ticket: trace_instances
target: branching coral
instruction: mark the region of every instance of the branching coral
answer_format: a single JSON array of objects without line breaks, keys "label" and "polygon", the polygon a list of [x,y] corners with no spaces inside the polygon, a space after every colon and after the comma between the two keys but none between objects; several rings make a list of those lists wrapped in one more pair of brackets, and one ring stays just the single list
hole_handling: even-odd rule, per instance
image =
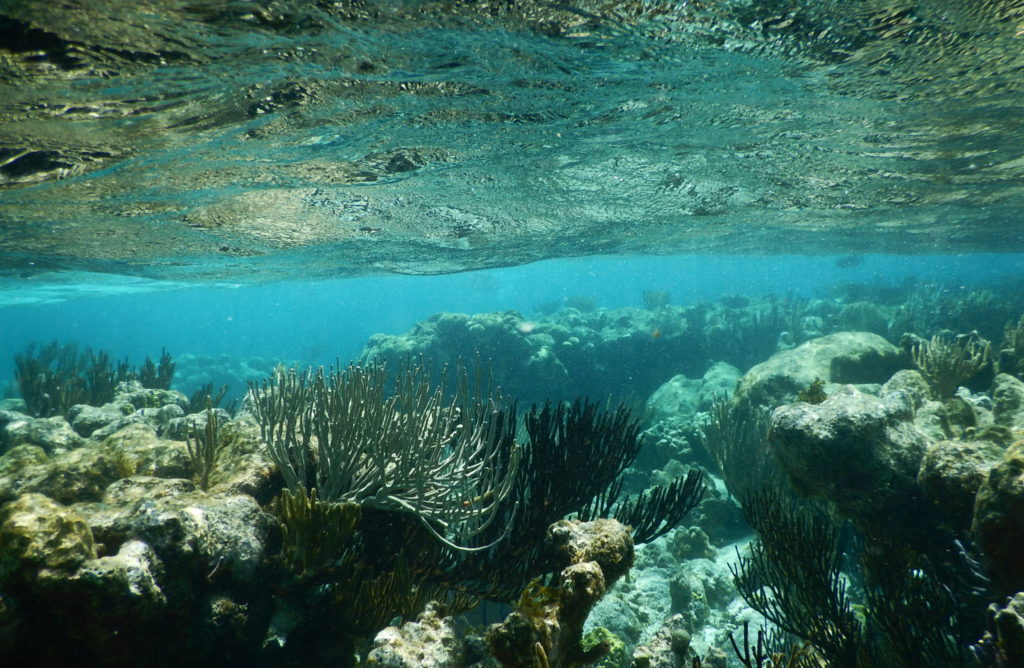
[{"label": "branching coral", "polygon": [[585,520],[600,517],[612,517],[632,529],[634,542],[639,543],[650,542],[667,533],[679,525],[684,517],[700,503],[706,491],[705,472],[695,468],[667,485],[659,485],[646,490],[634,497],[622,498],[621,479],[611,485],[590,504],[578,513],[579,518]]},{"label": "branching coral", "polygon": [[[524,416],[522,431],[526,436],[519,470],[511,492],[501,507],[499,520],[480,539],[494,542],[499,527],[507,526],[515,540],[499,542],[491,549],[477,555],[466,555],[460,568],[469,582],[475,580],[477,589],[494,598],[512,601],[530,580],[551,570],[550,560],[538,549],[550,525],[568,516],[584,520],[612,517],[632,527],[634,541],[650,541],[675,527],[704,495],[703,473],[696,469],[666,487],[656,487],[632,499],[622,499],[621,477],[642,446],[639,425],[625,405],[607,413],[585,399],[569,404],[548,404],[534,408]],[[515,438],[511,431],[504,439]]]},{"label": "branching coral", "polygon": [[[214,408],[218,408],[230,389],[228,385],[221,385],[218,390],[214,392],[212,383],[206,383],[190,395],[189,400],[189,413],[197,412],[205,408],[208,404]],[[229,413],[235,413],[234,408],[235,400],[233,400],[226,408]]]},{"label": "branching coral", "polygon": [[743,506],[748,520],[759,538],[752,543],[750,556],[741,558],[731,569],[737,588],[750,605],[785,632],[812,642],[838,666],[855,666],[860,649],[861,624],[853,610],[840,569],[841,561],[837,548],[838,534],[836,525],[823,514],[802,512],[790,501],[785,501],[780,493],[773,489],[745,496]]},{"label": "branching coral", "polygon": [[104,352],[94,353],[89,349],[80,352],[75,344],[60,345],[55,341],[42,347],[37,354],[33,343],[24,352],[15,356],[15,380],[31,414],[38,417],[44,417],[63,414],[75,404],[99,405],[112,400],[117,383],[129,379],[132,373],[126,361],[112,365],[108,354]]},{"label": "branching coral", "polygon": [[937,283],[925,282],[916,285],[909,295],[901,295],[900,304],[890,330],[895,339],[907,332],[916,332],[920,334],[933,334],[943,329],[962,331],[977,329],[986,339],[998,336],[1000,327],[1021,307],[1021,292],[1016,288],[994,292],[990,290],[966,291]]},{"label": "branching coral", "polygon": [[316,490],[307,491],[301,488],[294,493],[286,489],[282,491],[278,504],[278,511],[282,524],[282,555],[287,566],[300,577],[309,577],[335,565],[340,561],[344,561],[343,555],[352,549],[356,529],[361,515],[361,507],[354,503],[327,504],[319,501]]},{"label": "branching coral", "polygon": [[206,424],[202,431],[198,430],[193,421],[186,432],[186,448],[191,468],[200,488],[204,491],[208,489],[210,477],[217,465],[218,459],[223,449],[225,444],[220,437],[217,414],[212,408],[212,404],[208,403],[206,413]]},{"label": "branching coral", "polygon": [[865,550],[860,564],[865,590],[864,605],[858,612],[848,593],[847,578],[842,571],[844,552],[840,547],[838,526],[826,513],[788,501],[776,490],[769,490],[743,498],[744,512],[757,534],[749,555],[740,558],[732,573],[738,590],[746,601],[780,629],[809,643],[829,666],[856,668],[968,665],[968,642],[976,637],[969,615],[960,604],[976,595],[968,590],[974,584],[959,582],[956,574],[965,570],[966,553],[960,545],[943,557],[951,563],[939,563],[905,546],[872,542],[872,549]]},{"label": "branching coral", "polygon": [[143,387],[155,389],[169,389],[175,372],[175,365],[171,355],[166,350],[162,350],[159,363],[155,365],[148,355],[143,365],[137,372],[137,378]]},{"label": "branching coral", "polygon": [[260,425],[262,437],[293,495],[301,488],[316,489],[324,502],[352,502],[368,508],[408,513],[421,520],[429,531],[451,548],[486,529],[496,516],[497,510],[511,489],[518,458],[514,448],[507,458],[499,454],[494,436],[499,411],[494,399],[482,395],[479,381],[472,392],[467,374],[460,368],[453,398],[445,398],[445,380],[431,388],[428,369],[418,364],[398,371],[393,393],[388,394],[385,365],[350,366],[346,369],[308,371],[280,370],[260,387],[251,386],[250,405]]},{"label": "branching coral", "polygon": [[978,340],[974,337],[964,337],[954,338],[936,335],[927,342],[919,342],[911,345],[911,356],[915,365],[928,382],[937,399],[943,400],[951,397],[960,385],[974,377],[989,360],[989,345]]},{"label": "branching coral", "polygon": [[727,400],[723,399],[715,402],[699,433],[700,443],[718,466],[727,488],[734,497],[741,498],[766,486],[780,487],[785,477],[780,466],[771,451],[768,440],[768,411],[747,401]]},{"label": "branching coral", "polygon": [[820,668],[821,661],[814,651],[813,646],[808,642],[785,649],[785,634],[767,633],[762,629],[757,630],[755,641],[751,643],[748,622],[743,622],[743,641],[738,645],[734,636],[730,635],[730,643],[737,658],[745,668]]},{"label": "branching coral", "polygon": [[[703,473],[696,470],[672,484],[622,501],[621,477],[641,446],[639,426],[625,406],[607,413],[586,400],[536,407],[517,420],[515,405],[500,408],[479,377],[474,382],[459,368],[451,392],[446,394],[445,371],[436,387],[429,384],[430,371],[423,363],[399,369],[391,386],[384,366],[372,363],[328,372],[279,369],[269,381],[250,387],[248,405],[261,427],[262,439],[286,483],[278,504],[282,525],[282,562],[296,578],[292,594],[281,599],[280,606],[321,612],[294,614],[294,627],[279,629],[290,648],[310,641],[310,633],[338,635],[346,644],[375,631],[392,616],[414,614],[430,597],[456,608],[472,604],[474,595],[511,601],[531,579],[561,572],[559,622],[567,634],[541,645],[556,665],[571,665],[583,657],[578,638],[590,606],[604,590],[604,578],[619,578],[632,564],[632,534],[649,540],[673,528],[703,495]],[[624,530],[629,547],[618,559],[604,558],[595,578],[591,566],[574,562],[569,569],[557,555],[577,548],[543,549],[552,527],[568,515],[611,514],[634,524]],[[531,662],[536,657],[532,640],[527,647]]]},{"label": "branching coral", "polygon": [[134,369],[125,361],[114,363],[105,351],[94,352],[88,347],[80,352],[76,344],[59,344],[55,340],[36,351],[36,344],[30,344],[24,352],[15,356],[15,380],[31,414],[39,418],[64,414],[75,404],[101,405],[112,400],[119,382],[137,379],[147,388],[168,389],[173,376],[174,364],[169,353],[163,350],[158,367],[148,356],[141,371]]},{"label": "branching coral", "polygon": [[282,532],[281,559],[287,570],[286,584],[277,599],[279,622],[273,630],[275,635],[286,638],[289,649],[308,659],[321,659],[308,655],[326,644],[341,648],[331,663],[342,666],[350,665],[356,645],[381,629],[395,616],[414,616],[432,599],[450,615],[477,605],[477,599],[431,583],[409,560],[423,557],[422,549],[435,541],[422,530],[420,524],[392,513],[387,517],[352,502],[326,502],[319,500],[316,489],[309,491],[301,487],[294,493],[284,488],[276,505]]}]

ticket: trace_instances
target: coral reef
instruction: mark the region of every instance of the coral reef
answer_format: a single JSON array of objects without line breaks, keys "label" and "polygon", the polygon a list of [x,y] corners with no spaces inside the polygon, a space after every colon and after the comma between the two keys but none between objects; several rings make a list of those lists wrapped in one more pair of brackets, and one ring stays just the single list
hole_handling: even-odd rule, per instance
[{"label": "coral reef", "polygon": [[[905,369],[911,360],[889,344],[840,372],[832,359],[845,359],[843,353],[816,358],[815,349],[834,348],[840,334],[780,353],[742,378],[730,406],[742,406],[741,400],[772,411],[768,452],[784,471],[784,477],[766,479],[766,492],[748,491],[739,498],[758,538],[735,568],[735,581],[747,601],[777,626],[801,639],[829,665],[914,666],[925,656],[927,665],[967,666],[973,653],[984,654],[996,641],[971,646],[981,635],[986,602],[1021,590],[1018,538],[1024,531],[1013,518],[1020,515],[1015,446],[1007,448],[1021,428],[1016,378],[1003,373],[985,390],[978,390],[977,372],[986,356],[965,336],[962,349],[932,352],[970,361],[971,373],[951,374],[939,370],[945,362],[923,360],[926,348],[917,348],[917,372]],[[813,403],[799,386],[816,377],[825,380]],[[713,440],[730,424],[726,413],[715,414],[709,434]],[[865,335],[843,336],[852,351],[864,349]],[[796,501],[792,492],[825,499],[828,505]],[[748,459],[754,462],[765,456],[763,446],[750,448]],[[852,522],[852,538],[841,539],[844,518]],[[976,538],[983,559],[975,558],[969,536]],[[936,376],[958,377],[937,389]],[[968,377],[976,377],[970,387],[952,391]],[[737,432],[734,441],[760,443]]]},{"label": "coral reef", "polygon": [[[623,577],[633,560],[633,540],[651,541],[672,530],[703,497],[703,473],[694,469],[634,496],[622,493],[621,478],[642,444],[639,426],[625,406],[607,413],[588,401],[535,407],[522,417],[460,371],[450,384],[431,384],[429,368],[414,365],[390,376],[382,366],[370,366],[302,373],[283,370],[251,389],[246,410],[234,417],[208,402],[203,412],[185,414],[194,407],[182,393],[123,381],[101,407],[78,403],[61,416],[35,418],[9,410],[0,412],[0,598],[3,608],[0,659],[49,666],[73,664],[78,656],[103,665],[211,665],[226,660],[251,665],[325,663],[352,665],[369,650],[369,640],[396,615],[411,619],[433,599],[437,619],[474,606],[480,594],[512,598],[534,577],[561,577],[558,620],[563,630],[543,648],[558,666],[603,653],[604,644],[584,650],[580,644],[587,614],[608,583]],[[373,662],[426,661],[408,657],[382,640]],[[60,631],[43,634],[49,620],[58,620]]]},{"label": "coral reef", "polygon": [[415,621],[405,623],[400,627],[389,627],[378,633],[374,640],[374,646],[367,656],[366,665],[384,668],[457,668],[466,665],[462,641],[458,636],[452,618],[444,615],[436,604],[430,603]]},{"label": "coral reef", "polygon": [[[244,358],[225,354],[219,355],[208,355],[185,353],[175,358],[176,369],[174,387],[193,399],[191,412],[198,412],[204,408],[207,394],[214,399],[219,395],[226,407],[231,400],[241,400],[247,390],[249,383],[261,381],[271,375],[277,366],[283,364],[287,366],[295,363],[287,360],[273,359],[258,357]],[[214,400],[215,407],[221,404]]]},{"label": "coral reef", "polygon": [[493,364],[495,384],[525,404],[555,396],[612,396],[624,399],[624,388],[642,398],[676,374],[701,378],[717,361],[746,369],[774,352],[784,331],[798,331],[788,338],[802,340],[826,328],[824,314],[836,308],[824,302],[798,304],[803,318],[788,317],[797,302],[784,300],[736,298],[684,307],[659,303],[655,309],[580,309],[567,307],[530,319],[515,311],[471,315],[454,313],[438,313],[403,335],[377,335],[371,338],[360,359],[395,363],[409,356],[423,356],[446,363],[481,358]]},{"label": "coral reef", "polygon": [[[1024,382],[1018,377],[1016,325],[1008,325],[999,354],[982,352],[979,336],[922,330],[891,343],[901,312],[892,304],[821,299],[729,300],[683,308],[652,294],[648,310],[563,308],[530,322],[513,312],[475,315],[439,314],[402,337],[375,336],[360,365],[308,371],[278,367],[251,384],[241,413],[219,409],[208,385],[196,399],[132,379],[116,382],[105,397],[63,407],[56,415],[30,415],[28,402],[6,401],[0,411],[0,662],[39,665],[208,665],[555,666],[723,666],[730,647],[741,665],[918,666],[1017,665],[1024,654],[1021,605],[1024,498]],[[608,396],[633,387],[647,397],[641,420],[623,403],[545,401],[521,410],[509,394],[526,401],[586,389]],[[483,635],[454,620],[485,597],[514,605],[511,613]],[[138,373],[157,385],[197,364],[167,357]],[[448,367],[408,362],[424,352],[456,363]],[[478,355],[483,362],[475,376],[456,367]]]},{"label": "coral reef", "polygon": [[915,365],[932,388],[935,398],[944,399],[951,397],[959,386],[973,379],[989,362],[989,344],[970,336],[956,339],[936,335],[926,342],[914,342],[910,344],[910,354]]},{"label": "coral reef", "polygon": [[76,344],[61,345],[54,341],[40,348],[37,354],[35,344],[30,345],[24,352],[15,356],[15,381],[30,413],[37,417],[64,415],[76,404],[100,405],[113,399],[118,383],[135,380],[144,388],[168,389],[174,374],[175,365],[169,353],[163,350],[159,364],[154,364],[149,356],[141,369],[134,369],[125,361],[114,364],[107,353],[100,351],[95,353],[90,349],[79,351]]},{"label": "coral reef", "polygon": [[855,384],[882,383],[898,370],[907,366],[898,348],[877,335],[865,332],[840,332],[809,341],[794,349],[783,351],[750,369],[739,382],[735,394],[735,401],[748,401],[752,404],[773,407],[790,400],[817,380],[822,380],[828,383],[851,383]]},{"label": "coral reef", "polygon": [[561,567],[554,586],[548,587],[536,582],[525,590],[515,609],[504,622],[489,627],[486,637],[493,653],[504,668],[533,668],[536,664],[564,668],[593,662],[607,654],[611,648],[608,642],[600,643],[585,650],[582,644],[583,627],[592,607],[615,581],[627,572],[634,560],[633,543],[629,529],[614,520],[598,520],[588,523],[563,521],[553,524],[547,533],[546,548]]},{"label": "coral reef", "polygon": [[912,404],[903,393],[893,393],[875,397],[861,392],[850,384],[838,388],[825,402],[816,405],[800,402],[779,407],[772,413],[769,437],[774,446],[778,459],[796,490],[806,496],[822,496],[834,503],[843,515],[901,530],[917,522],[916,516],[919,512],[917,476],[923,456],[929,445],[927,435],[913,425]]}]

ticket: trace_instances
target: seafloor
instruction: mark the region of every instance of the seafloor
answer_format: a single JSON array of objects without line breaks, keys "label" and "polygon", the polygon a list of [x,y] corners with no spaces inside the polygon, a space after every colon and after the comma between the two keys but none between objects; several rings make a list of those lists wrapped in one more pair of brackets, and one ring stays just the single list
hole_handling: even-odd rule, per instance
[{"label": "seafloor", "polygon": [[606,309],[580,297],[535,312],[439,313],[400,335],[374,335],[355,364],[313,373],[281,361],[164,353],[135,368],[65,341],[21,350],[0,420],[0,664],[39,666],[348,666],[1019,666],[1024,660],[1024,290],[1008,284],[961,292],[926,283],[912,290],[853,285],[816,298],[725,298],[678,307],[666,292],[648,292],[643,308]]}]

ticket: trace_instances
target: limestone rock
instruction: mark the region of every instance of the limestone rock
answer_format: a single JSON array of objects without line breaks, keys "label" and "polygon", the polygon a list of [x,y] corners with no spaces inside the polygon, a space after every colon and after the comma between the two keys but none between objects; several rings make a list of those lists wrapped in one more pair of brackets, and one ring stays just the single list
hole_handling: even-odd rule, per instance
[{"label": "limestone rock", "polygon": [[558,555],[557,560],[563,566],[588,562],[596,562],[601,568],[605,582],[609,586],[628,571],[636,558],[630,530],[614,519],[598,519],[591,522],[582,522],[563,520],[554,523],[548,528],[545,544],[549,552]]},{"label": "limestone rock", "polygon": [[152,408],[158,408],[172,404],[184,409],[189,408],[189,399],[181,391],[151,388],[145,388],[137,380],[119,383],[115,393],[115,402],[128,402],[137,409]]},{"label": "limestone rock", "polygon": [[118,554],[85,561],[62,588],[72,590],[79,595],[78,599],[89,603],[93,610],[83,610],[81,614],[92,617],[101,616],[119,618],[132,617],[139,621],[150,619],[162,612],[167,602],[166,597],[159,584],[162,566],[154,551],[142,541],[129,541],[121,545]]},{"label": "limestone rock", "polygon": [[610,582],[624,574],[633,563],[634,549],[629,528],[614,520],[597,520],[593,522],[565,521],[556,522],[548,530],[545,547],[558,563],[568,563],[560,572],[554,587],[543,586],[536,582],[530,584],[520,599],[520,604],[503,622],[489,626],[486,636],[487,642],[493,654],[505,668],[530,668],[538,658],[552,666],[567,666],[590,663],[607,654],[609,647],[600,645],[584,650],[582,645],[583,627],[592,608],[604,594]]},{"label": "limestone rock", "polygon": [[83,440],[63,417],[59,416],[44,418],[33,418],[25,416],[25,419],[16,419],[8,421],[4,427],[4,435],[3,440],[8,448],[26,444],[36,445],[42,448],[48,453],[61,452],[79,447],[83,444]]},{"label": "limestone rock", "polygon": [[917,473],[930,440],[912,424],[912,404],[903,394],[896,393],[880,398],[864,394],[851,385],[841,387],[821,404],[813,405],[801,402],[776,408],[771,417],[770,437],[779,460],[794,486],[803,494],[823,497],[833,502],[844,515],[857,519],[886,518],[903,509],[908,512],[909,502],[917,493]]},{"label": "limestone rock", "polygon": [[86,522],[76,511],[40,494],[29,493],[0,507],[0,585],[9,584],[13,577],[30,577],[39,569],[73,571],[86,561],[97,557],[92,533]]},{"label": "limestone rock", "polygon": [[145,388],[137,381],[129,381],[118,384],[113,400],[99,407],[82,404],[73,406],[68,413],[68,418],[76,432],[82,436],[101,440],[131,424],[147,424],[156,431],[163,431],[171,421],[184,415],[184,409],[188,407],[188,399],[180,391]]},{"label": "limestone rock", "polygon": [[702,375],[698,401],[698,406],[705,410],[710,407],[714,401],[726,398],[734,392],[742,374],[738,368],[726,362],[717,361]]},{"label": "limestone rock", "polygon": [[653,423],[676,419],[684,421],[691,418],[699,409],[699,391],[702,382],[698,379],[690,379],[680,374],[673,377],[657,389],[648,399],[645,406],[645,414],[648,420]]},{"label": "limestone rock", "polygon": [[880,395],[885,395],[903,391],[911,400],[915,409],[919,409],[924,404],[930,400],[931,390],[926,379],[917,369],[901,369],[891,376],[882,386]]},{"label": "limestone rock", "polygon": [[837,383],[863,384],[884,382],[906,364],[898,348],[876,334],[868,332],[839,332],[806,342],[795,348],[777,353],[768,360],[751,368],[740,381],[735,394],[737,399],[752,401],[756,405],[774,406],[791,399],[816,380]]},{"label": "limestone rock", "polygon": [[[188,415],[180,414],[175,416],[168,421],[166,428],[162,433],[165,437],[183,441],[192,431],[201,432],[205,429],[207,422],[207,414],[205,409]],[[225,409],[217,408],[212,410],[216,415],[218,425],[224,425],[232,419],[230,414]]]},{"label": "limestone rock", "polygon": [[117,481],[108,486],[103,495],[102,502],[107,505],[121,508],[127,511],[135,505],[144,501],[176,497],[195,492],[195,485],[191,480],[178,478],[167,479],[159,477],[143,475],[134,475]]},{"label": "limestone rock", "polygon": [[1024,430],[1024,382],[1012,375],[1001,373],[995,377],[992,390],[994,419],[997,424],[1016,430]]},{"label": "limestone rock", "polygon": [[190,477],[191,471],[184,442],[166,440],[158,437],[152,426],[137,422],[125,426],[106,437],[98,446],[112,458],[117,460],[126,474],[147,475],[170,478]]},{"label": "limestone rock", "polygon": [[268,503],[277,492],[280,484],[276,479],[277,467],[269,457],[260,437],[260,428],[251,415],[244,411],[231,420],[220,425],[221,440],[226,445],[211,479],[211,491],[227,494],[248,494],[261,503]]},{"label": "limestone rock", "polygon": [[118,545],[136,538],[125,529],[137,505],[148,499],[159,499],[187,494],[195,491],[195,484],[189,479],[168,479],[149,476],[135,475],[116,481],[106,489],[100,501],[75,504],[75,508],[83,515],[92,529],[96,541],[105,545]]},{"label": "limestone rock", "polygon": [[646,645],[635,648],[633,654],[633,667],[638,668],[687,668],[693,664],[690,651],[690,635],[686,629],[686,623],[682,616],[677,614],[669,618]]},{"label": "limestone rock", "polygon": [[126,539],[138,539],[147,542],[162,560],[202,573],[208,577],[230,577],[235,580],[250,581],[256,576],[266,550],[266,542],[273,520],[263,512],[252,498],[247,496],[209,495],[196,492],[187,494],[160,496],[142,499],[133,506],[130,511],[110,528],[111,532]]},{"label": "limestone rock", "polygon": [[1024,665],[1024,592],[1019,592],[1006,599],[1002,607],[994,603],[990,604],[987,611],[988,617],[985,634],[978,644],[990,654],[998,656],[1000,666],[1017,666]]},{"label": "limestone rock", "polygon": [[366,664],[388,668],[458,668],[463,665],[462,660],[461,644],[457,636],[454,624],[450,618],[442,617],[436,604],[430,603],[422,614],[413,622],[407,622],[400,627],[391,626],[378,633],[374,640],[374,646],[367,658]]},{"label": "limestone rock", "polygon": [[99,407],[83,404],[79,404],[72,406],[68,413],[67,417],[76,433],[86,438],[90,436],[96,431],[112,423],[118,422],[124,425],[131,421],[128,417],[135,412],[135,408],[129,403],[120,404],[111,402]]},{"label": "limestone rock", "polygon": [[929,446],[924,456],[918,475],[918,481],[927,497],[943,516],[965,530],[970,527],[976,495],[992,467],[1000,461],[1003,451],[999,445],[988,441],[943,440]]},{"label": "limestone rock", "polygon": [[699,379],[690,379],[681,374],[675,376],[658,388],[648,399],[644,409],[648,420],[653,423],[671,420],[690,422],[698,411],[708,411],[715,400],[727,398],[731,394],[740,378],[740,371],[731,365],[723,362],[717,362]]},{"label": "limestone rock", "polygon": [[23,423],[34,418],[26,413],[10,408],[0,409],[0,454],[9,447],[7,431],[8,426],[12,423]]},{"label": "limestone rock", "polygon": [[99,500],[108,485],[130,473],[119,458],[104,450],[93,446],[86,446],[49,458],[44,464],[24,470],[26,477],[17,484],[21,491],[42,493],[59,502],[69,504],[80,502]]},{"label": "limestone rock", "polygon": [[683,561],[691,559],[709,559],[714,557],[716,553],[706,532],[698,527],[680,527],[670,534],[669,541],[669,548],[674,558],[679,561]]},{"label": "limestone rock", "polygon": [[1024,560],[1020,559],[1024,551],[1024,441],[1017,441],[1007,449],[999,463],[990,470],[987,478],[978,491],[974,511],[972,531],[988,558],[993,580],[997,593],[1009,594],[1024,590]]}]

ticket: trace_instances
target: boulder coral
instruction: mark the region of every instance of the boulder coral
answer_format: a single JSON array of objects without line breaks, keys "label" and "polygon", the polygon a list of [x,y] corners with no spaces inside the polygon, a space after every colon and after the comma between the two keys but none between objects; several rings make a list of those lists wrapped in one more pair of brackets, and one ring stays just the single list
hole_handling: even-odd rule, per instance
[{"label": "boulder coral", "polygon": [[917,474],[929,442],[926,435],[912,424],[912,405],[904,394],[896,393],[880,397],[864,394],[851,385],[843,385],[821,404],[815,405],[800,402],[779,407],[772,414],[769,436],[779,460],[797,491],[809,496],[821,496],[835,503],[840,512],[849,517],[883,523],[892,521],[894,516],[918,495]]},{"label": "boulder coral", "polygon": [[736,390],[736,401],[747,401],[757,405],[775,406],[790,400],[817,380],[842,384],[880,384],[889,379],[895,372],[910,365],[898,348],[876,334],[868,332],[840,332],[808,341],[795,348],[777,353],[765,362],[755,365],[742,378]]},{"label": "boulder coral", "polygon": [[1024,441],[1017,441],[1006,450],[1001,459],[989,472],[977,495],[974,510],[972,531],[985,553],[997,591],[1005,595],[1024,590],[1024,560],[1020,559],[1024,551]]}]

